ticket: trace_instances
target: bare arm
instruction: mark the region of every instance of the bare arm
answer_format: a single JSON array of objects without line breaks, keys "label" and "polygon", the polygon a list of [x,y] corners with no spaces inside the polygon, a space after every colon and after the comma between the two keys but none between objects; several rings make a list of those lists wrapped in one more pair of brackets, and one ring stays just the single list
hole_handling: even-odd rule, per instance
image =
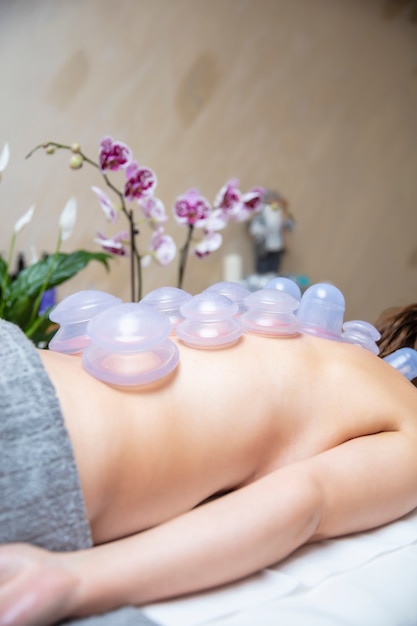
[{"label": "bare arm", "polygon": [[320,524],[312,540],[338,536],[370,529],[395,520],[417,507],[417,437],[415,427],[413,432],[407,434],[401,431],[389,431],[356,438],[317,456],[309,462],[314,479],[319,482],[322,493],[321,499],[323,504]]},{"label": "bare arm", "polygon": [[129,603],[140,605],[152,601],[206,589],[244,577],[284,558],[306,542],[359,531],[378,526],[398,518],[417,506],[417,441],[399,432],[385,432],[355,439],[306,461],[285,467],[245,487],[142,534],[88,552],[72,555],[75,568],[87,571],[80,597],[81,612],[95,610],[108,600],[117,604]]},{"label": "bare arm", "polygon": [[295,468],[288,468],[265,477],[245,487],[193,510],[157,527],[128,538],[87,551],[70,555],[75,571],[83,573],[83,583],[79,597],[81,614],[93,612],[103,607],[108,609],[121,604],[141,605],[154,601],[214,587],[244,577],[284,557],[309,539],[316,529],[318,522],[318,494],[313,483],[309,481]]},{"label": "bare arm", "polygon": [[[4,626],[1,618],[20,601],[20,621],[4,623],[22,626],[46,626],[68,616],[77,617],[104,612],[125,605],[142,605],[155,600],[179,595],[215,586],[243,577],[283,557],[309,538],[317,526],[314,485],[305,480],[297,470],[286,468],[224,497],[206,504],[162,525],[127,538],[75,553],[54,554],[28,546],[6,546],[0,549],[0,625]],[[42,581],[56,579],[60,583],[51,595]]]},{"label": "bare arm", "polygon": [[[127,604],[142,605],[152,601],[205,589],[238,579],[280,560],[308,541],[362,530],[388,522],[399,517],[417,506],[417,442],[399,432],[388,432],[355,439],[309,460],[283,468],[233,493],[191,511],[160,526],[131,537],[85,551],[63,555],[51,555],[53,566],[63,569],[69,578],[64,615],[78,616],[105,611]],[[37,623],[28,621],[21,624]]]}]

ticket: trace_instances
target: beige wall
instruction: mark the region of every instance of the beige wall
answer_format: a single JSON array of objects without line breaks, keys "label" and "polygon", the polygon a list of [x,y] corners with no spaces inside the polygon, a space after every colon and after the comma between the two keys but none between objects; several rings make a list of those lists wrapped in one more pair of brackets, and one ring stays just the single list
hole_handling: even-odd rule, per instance
[{"label": "beige wall", "polygon": [[[96,158],[100,138],[108,133],[129,143],[140,162],[154,168],[159,178],[157,193],[169,211],[176,197],[193,185],[211,200],[228,177],[239,177],[243,190],[258,184],[277,190],[287,197],[298,222],[283,269],[288,273],[307,274],[313,282],[325,280],[335,283],[346,294],[347,317],[373,320],[383,307],[417,300],[417,28],[415,3],[373,0],[113,0],[0,0],[0,86],[1,92],[0,147],[9,140],[12,158],[0,187],[1,226],[0,250],[6,250],[13,223],[34,201],[38,207],[35,220],[19,239],[20,248],[29,251],[32,242],[39,252],[52,249],[56,238],[58,216],[69,196],[75,195],[80,209],[75,233],[65,245],[65,251],[80,247],[93,248],[92,240],[97,229],[110,233],[89,186],[101,183],[94,170],[69,171],[66,154],[24,156],[33,146],[44,141],[81,142],[84,151]],[[225,253],[237,252],[244,257],[244,272],[252,272],[252,246],[242,225],[228,228],[223,248],[205,261],[190,259],[185,288],[195,293],[222,277],[222,260]],[[94,287],[128,298],[127,264],[119,259],[108,276],[101,268],[88,268],[60,293]],[[175,265],[165,269],[153,266],[145,270],[145,292],[163,284],[175,284]],[[180,244],[185,233],[172,221],[168,230]]]}]

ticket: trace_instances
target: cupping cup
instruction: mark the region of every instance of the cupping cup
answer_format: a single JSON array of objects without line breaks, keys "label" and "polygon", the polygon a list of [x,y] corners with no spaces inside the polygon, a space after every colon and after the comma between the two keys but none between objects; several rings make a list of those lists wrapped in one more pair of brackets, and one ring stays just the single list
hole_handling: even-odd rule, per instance
[{"label": "cupping cup", "polygon": [[224,347],[235,343],[243,333],[242,326],[235,318],[239,305],[219,293],[206,291],[194,296],[188,302],[181,306],[180,311],[185,319],[177,325],[176,332],[178,338],[191,347],[200,348],[211,348]]},{"label": "cupping cup", "polygon": [[241,320],[244,330],[254,333],[271,336],[289,336],[297,334],[300,328],[300,325],[294,313],[300,303],[288,293],[274,289],[265,288],[254,292],[245,298],[244,302],[247,307],[247,311],[241,316]]},{"label": "cupping cup", "polygon": [[91,344],[83,351],[82,360],[84,368],[93,376],[104,382],[120,386],[134,386],[147,384],[167,376],[177,365],[179,358],[179,352],[176,344],[169,339],[171,324],[166,315],[139,303],[122,303],[95,316],[88,325],[88,333],[91,338]]},{"label": "cupping cup", "polygon": [[390,354],[383,358],[383,359],[403,374],[408,380],[412,380],[417,377],[417,352],[415,349],[408,347],[403,347]]},{"label": "cupping cup", "polygon": [[266,283],[265,288],[270,289],[275,289],[289,294],[299,302],[301,298],[301,291],[299,287],[295,281],[285,277],[278,276],[271,279]]},{"label": "cupping cup", "polygon": [[238,303],[238,310],[236,315],[241,315],[247,308],[244,303],[244,299],[251,293],[250,290],[245,287],[239,283],[231,281],[223,281],[214,284],[207,288],[203,293],[208,292],[214,292],[224,296],[228,298],[233,302]]},{"label": "cupping cup", "polygon": [[309,287],[302,296],[298,310],[296,315],[301,325],[301,332],[333,340],[341,340],[341,335],[345,305],[345,300],[341,291],[331,284],[323,283],[318,283]]},{"label": "cupping cup", "polygon": [[145,296],[141,302],[166,315],[169,319],[171,323],[171,333],[175,333],[175,330],[178,323],[184,319],[183,315],[180,312],[180,307],[192,298],[191,294],[179,288],[167,286],[155,289]]},{"label": "cupping cup", "polygon": [[60,325],[60,327],[52,339],[49,343],[49,349],[58,352],[75,355],[81,353],[91,341],[87,331],[87,327],[90,320],[97,314],[102,311],[121,303],[121,299],[113,296],[107,293],[96,290],[85,290],[74,293],[62,300],[51,312],[49,316],[50,320]]},{"label": "cupping cup", "polygon": [[381,336],[378,330],[371,324],[365,321],[359,320],[354,320],[343,323],[342,340],[362,347],[377,355],[379,354],[379,348],[376,342],[380,339]]}]

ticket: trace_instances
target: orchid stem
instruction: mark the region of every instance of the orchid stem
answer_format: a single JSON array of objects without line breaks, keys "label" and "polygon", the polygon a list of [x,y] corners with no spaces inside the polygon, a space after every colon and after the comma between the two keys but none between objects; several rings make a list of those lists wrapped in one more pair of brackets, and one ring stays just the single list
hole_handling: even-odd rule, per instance
[{"label": "orchid stem", "polygon": [[188,224],[188,230],[187,237],[183,247],[181,248],[180,253],[180,261],[178,281],[178,288],[182,288],[185,272],[189,249],[191,243],[194,226],[193,224]]}]

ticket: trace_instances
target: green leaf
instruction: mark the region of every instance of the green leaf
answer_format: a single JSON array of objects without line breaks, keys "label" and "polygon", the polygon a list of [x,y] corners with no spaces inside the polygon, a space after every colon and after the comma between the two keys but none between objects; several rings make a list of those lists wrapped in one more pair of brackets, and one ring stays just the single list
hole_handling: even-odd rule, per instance
[{"label": "green leaf", "polygon": [[[57,326],[51,323],[49,319],[49,313],[52,307],[44,312],[42,316],[37,317],[33,323],[25,330],[26,335],[38,346],[42,347],[46,347],[49,342],[57,331]],[[42,346],[39,344],[46,344]]]},{"label": "green leaf", "polygon": [[8,266],[0,254],[0,316],[1,318],[7,301],[9,285],[10,283],[10,278],[8,274]]},{"label": "green leaf", "polygon": [[3,315],[4,319],[8,320],[19,326],[23,330],[25,330],[31,319],[34,305],[35,303],[35,298],[25,294],[19,298],[12,301],[8,299],[5,304]]},{"label": "green leaf", "polygon": [[[109,270],[109,260],[112,256],[103,252],[90,252],[82,250],[71,253],[60,253],[49,256],[29,266],[20,272],[14,281],[7,280],[5,293],[0,293],[1,312],[0,316],[18,325],[36,345],[43,343],[47,344],[56,331],[49,320],[47,311],[41,316],[37,316],[37,311],[42,293],[46,290],[56,286],[70,279],[87,266],[92,261],[97,261],[101,263]],[[7,266],[0,256],[0,277],[2,269],[7,272]]]},{"label": "green leaf", "polygon": [[55,255],[50,255],[38,262],[29,266],[23,270],[12,283],[8,296],[8,300],[12,302],[26,296],[36,297],[42,288],[48,289],[63,283],[71,278],[88,265],[93,260],[100,262],[109,270],[109,261],[111,255],[101,252],[89,252],[84,250],[80,250],[69,254],[63,253],[59,253]]},{"label": "green leaf", "polygon": [[0,254],[0,276],[4,276],[3,275],[7,270],[7,264],[1,256]]}]

